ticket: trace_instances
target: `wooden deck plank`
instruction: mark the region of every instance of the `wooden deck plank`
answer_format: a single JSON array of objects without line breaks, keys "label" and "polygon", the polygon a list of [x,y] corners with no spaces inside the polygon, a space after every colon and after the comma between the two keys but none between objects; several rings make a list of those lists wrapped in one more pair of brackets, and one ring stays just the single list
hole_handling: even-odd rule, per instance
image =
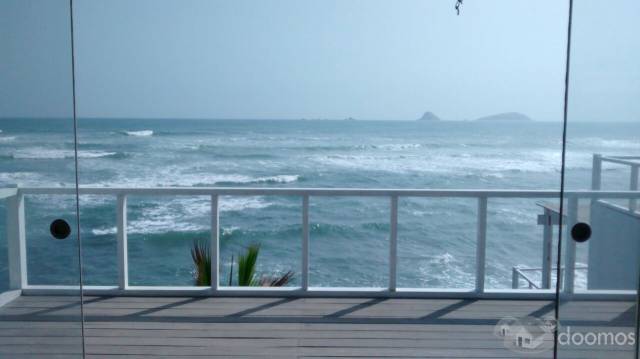
[{"label": "wooden deck plank", "polygon": [[[121,358],[125,357],[176,358],[230,357],[239,358],[316,358],[320,357],[371,358],[552,358],[550,353],[527,355],[514,353],[504,348],[502,340],[493,335],[494,324],[505,315],[517,316],[553,314],[552,302],[545,301],[410,299],[333,298],[198,298],[172,297],[152,298],[130,297],[85,297],[85,337],[87,358]],[[81,351],[78,297],[25,296],[19,298],[0,309],[0,357],[29,358],[44,355],[48,357],[78,357]],[[633,303],[617,302],[573,302],[563,307],[563,318],[591,319],[580,328],[599,328],[600,324],[614,323],[606,329],[629,330],[620,319],[622,313],[633,313]],[[579,358],[628,358],[630,353],[618,348],[601,347],[596,350],[566,349],[565,356]]]}]

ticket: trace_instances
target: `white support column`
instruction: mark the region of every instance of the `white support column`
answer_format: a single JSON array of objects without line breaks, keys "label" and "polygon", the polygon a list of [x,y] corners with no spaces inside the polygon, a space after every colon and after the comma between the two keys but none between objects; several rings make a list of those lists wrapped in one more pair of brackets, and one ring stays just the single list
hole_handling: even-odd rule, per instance
[{"label": "white support column", "polygon": [[390,206],[390,231],[389,244],[390,248],[389,255],[389,282],[388,287],[389,291],[394,292],[396,291],[397,283],[397,251],[398,243],[397,245],[398,229],[398,196],[392,196]]},{"label": "white support column", "polygon": [[211,271],[210,275],[211,279],[211,288],[214,293],[219,289],[219,236],[220,232],[219,213],[219,195],[211,195],[211,235],[209,247],[210,249],[211,267]]},{"label": "white support column", "polygon": [[[629,186],[630,191],[638,191],[638,187],[639,167],[638,165],[632,165],[631,167],[630,182],[630,188]],[[638,208],[637,203],[637,199],[634,198],[629,200],[629,210],[633,212],[637,210]]]},{"label": "white support column", "polygon": [[304,195],[302,199],[302,250],[301,271],[302,275],[301,280],[301,287],[303,291],[307,291],[309,286],[309,239],[310,235],[309,222],[309,195]]},{"label": "white support column", "polygon": [[486,263],[486,245],[487,223],[487,197],[478,197],[477,230],[476,257],[476,284],[475,289],[478,294],[484,292]]},{"label": "white support column", "polygon": [[591,189],[594,190],[600,190],[601,188],[602,163],[602,156],[599,154],[594,154],[593,156],[592,173],[592,178]]},{"label": "white support column", "polygon": [[24,196],[18,192],[15,196],[8,197],[6,210],[7,216],[6,220],[7,234],[8,259],[9,281],[9,289],[21,289],[27,287],[27,273],[25,223]]},{"label": "white support column", "polygon": [[123,194],[119,194],[117,197],[117,245],[118,267],[118,284],[120,289],[125,290],[128,286],[128,248],[127,225],[127,197]]},{"label": "white support column", "polygon": [[519,289],[519,280],[520,278],[517,265],[512,268],[512,289]]},{"label": "white support column", "polygon": [[542,263],[542,281],[541,289],[549,289],[551,286],[552,262],[552,256],[553,250],[552,246],[553,240],[553,221],[552,214],[550,210],[545,208],[544,215],[545,223],[543,227],[543,240]]},{"label": "white support column", "polygon": [[570,197],[568,199],[566,228],[565,232],[566,234],[563,245],[565,250],[564,255],[564,291],[567,293],[574,293],[574,285],[576,253],[576,244],[571,235],[571,230],[577,222],[578,214],[578,197]]}]

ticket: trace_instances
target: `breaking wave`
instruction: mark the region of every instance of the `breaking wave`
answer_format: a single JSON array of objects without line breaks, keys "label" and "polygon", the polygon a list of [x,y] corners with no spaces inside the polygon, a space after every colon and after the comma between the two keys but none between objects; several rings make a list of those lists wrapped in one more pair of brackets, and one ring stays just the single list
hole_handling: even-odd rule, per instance
[{"label": "breaking wave", "polygon": [[153,130],[140,130],[136,131],[123,131],[123,135],[124,134],[128,136],[141,137],[146,137],[153,136],[154,132]]},{"label": "breaking wave", "polygon": [[[26,148],[28,149],[19,150],[12,153],[11,157],[15,159],[69,159],[74,158],[74,151],[70,150],[49,149],[43,148]],[[82,150],[78,152],[78,158],[97,158],[110,157],[115,158],[122,157],[125,155],[119,152],[114,152],[91,150]]]}]

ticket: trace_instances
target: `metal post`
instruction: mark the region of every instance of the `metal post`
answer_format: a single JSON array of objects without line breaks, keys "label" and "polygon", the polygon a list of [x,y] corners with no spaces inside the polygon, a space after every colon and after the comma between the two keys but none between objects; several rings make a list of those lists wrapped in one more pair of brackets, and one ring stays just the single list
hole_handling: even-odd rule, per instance
[{"label": "metal post", "polygon": [[117,245],[118,267],[118,284],[120,289],[125,290],[128,286],[128,248],[127,225],[127,197],[123,194],[119,194],[117,197],[117,209],[116,207],[117,215]]},{"label": "metal post", "polygon": [[307,291],[309,287],[309,238],[310,234],[309,227],[309,195],[304,195],[302,199],[302,259],[301,263],[302,267],[301,269],[302,275],[301,286],[303,291]]},{"label": "metal post", "polygon": [[486,261],[486,243],[487,221],[487,196],[478,197],[477,230],[476,259],[476,286],[475,288],[476,292],[480,293],[484,292]]},{"label": "metal post", "polygon": [[210,243],[211,271],[210,275],[211,279],[211,288],[215,293],[219,288],[219,235],[220,231],[219,218],[219,195],[211,195],[211,234]]},{"label": "metal post", "polygon": [[518,267],[516,266],[515,265],[512,269],[512,289],[518,289],[519,287],[519,276]]},{"label": "metal post", "polygon": [[390,232],[389,247],[389,282],[388,289],[392,292],[396,291],[397,283],[397,251],[398,243],[397,245],[398,227],[398,196],[392,196],[390,206]]},{"label": "metal post", "polygon": [[542,283],[541,287],[544,289],[549,289],[551,285],[552,259],[553,226],[552,219],[552,212],[548,209],[545,208],[544,215],[545,223],[543,227],[543,242],[542,265]]},{"label": "metal post", "polygon": [[9,279],[9,289],[21,289],[27,287],[27,273],[25,223],[24,196],[18,192],[16,195],[7,198],[7,216],[6,220],[7,232],[8,261]]},{"label": "metal post", "polygon": [[592,174],[592,178],[591,189],[594,190],[600,190],[601,188],[602,165],[602,155],[600,154],[594,154],[593,157]]},{"label": "metal post", "polygon": [[564,289],[566,293],[574,293],[574,287],[576,252],[576,243],[571,236],[571,228],[577,223],[578,201],[578,197],[573,196],[568,199],[567,217],[565,242],[564,265]]},{"label": "metal post", "polygon": [[[637,165],[633,165],[631,166],[630,183],[630,188],[629,186],[630,191],[638,191],[639,166]],[[637,204],[637,199],[634,198],[629,200],[629,210],[633,212],[634,212],[638,209]]]}]

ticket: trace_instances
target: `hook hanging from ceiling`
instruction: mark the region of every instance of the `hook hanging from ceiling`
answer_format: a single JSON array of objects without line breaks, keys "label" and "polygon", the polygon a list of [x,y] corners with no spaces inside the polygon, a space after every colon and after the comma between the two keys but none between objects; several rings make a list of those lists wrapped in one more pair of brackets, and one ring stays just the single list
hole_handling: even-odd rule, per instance
[{"label": "hook hanging from ceiling", "polygon": [[456,0],[455,9],[458,16],[460,15],[460,9],[463,3],[463,0]]}]

